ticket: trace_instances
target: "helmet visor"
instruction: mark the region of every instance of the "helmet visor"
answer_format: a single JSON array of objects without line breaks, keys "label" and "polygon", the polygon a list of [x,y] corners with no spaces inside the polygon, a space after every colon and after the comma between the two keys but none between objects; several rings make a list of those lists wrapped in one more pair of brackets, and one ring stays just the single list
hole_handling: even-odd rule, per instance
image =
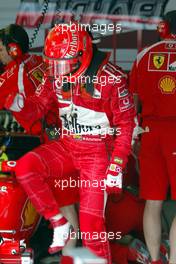
[{"label": "helmet visor", "polygon": [[80,64],[78,58],[79,57],[71,58],[65,59],[67,58],[60,59],[56,59],[50,58],[46,56],[44,56],[44,61],[47,67],[46,72],[47,75],[52,77],[57,78],[61,76],[63,76],[71,74],[76,70],[79,68]]}]

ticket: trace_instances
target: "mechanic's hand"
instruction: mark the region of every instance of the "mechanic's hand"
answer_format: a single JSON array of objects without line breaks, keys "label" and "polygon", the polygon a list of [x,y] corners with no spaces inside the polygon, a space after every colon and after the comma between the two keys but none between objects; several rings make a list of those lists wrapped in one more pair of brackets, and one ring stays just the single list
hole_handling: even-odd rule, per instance
[{"label": "mechanic's hand", "polygon": [[138,118],[136,115],[134,119],[135,126],[133,130],[132,139],[131,144],[132,146],[136,144],[134,143],[138,140],[139,128],[139,123]]},{"label": "mechanic's hand", "polygon": [[9,110],[16,112],[20,112],[21,110],[24,106],[24,96],[22,94],[16,93],[12,93],[8,95],[6,99],[4,107],[8,110]]},{"label": "mechanic's hand", "polygon": [[121,194],[122,190],[122,167],[115,163],[111,163],[108,168],[107,170],[105,182],[106,190],[107,193],[110,194],[112,193]]}]

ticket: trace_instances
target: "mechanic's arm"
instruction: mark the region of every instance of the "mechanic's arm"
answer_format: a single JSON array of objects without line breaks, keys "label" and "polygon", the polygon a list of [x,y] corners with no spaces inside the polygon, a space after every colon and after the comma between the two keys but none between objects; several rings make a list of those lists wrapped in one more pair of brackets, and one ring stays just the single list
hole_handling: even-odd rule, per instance
[{"label": "mechanic's arm", "polygon": [[7,70],[0,74],[0,109],[1,111],[4,107],[4,105],[9,94],[13,91],[17,91],[16,86],[16,68],[13,73],[13,74],[9,71],[11,70],[7,71]]},{"label": "mechanic's arm", "polygon": [[[113,124],[117,129],[119,128],[120,133],[116,135],[114,150],[113,152],[111,161],[113,161],[115,157],[119,157],[122,161],[121,166],[124,168],[126,165],[131,149],[131,143],[132,135],[134,127],[134,118],[136,113],[135,110],[133,98],[128,89],[127,80],[125,76],[121,76],[121,82],[118,84],[115,84],[114,87],[111,102],[111,107],[113,114]],[[118,89],[118,85],[122,88]],[[122,91],[123,89],[124,93],[120,91]]]},{"label": "mechanic's arm", "polygon": [[116,129],[117,132],[115,137],[115,141],[114,148],[107,173],[107,181],[106,186],[109,182],[109,187],[106,189],[108,193],[120,193],[122,189],[122,176],[123,172],[122,172],[126,165],[128,158],[129,153],[130,155],[131,149],[131,145],[132,135],[135,124],[134,125],[135,109],[133,99],[131,95],[128,90],[126,77],[125,75],[121,77],[121,82],[113,85],[112,89],[111,106],[111,110],[113,114],[113,125]]},{"label": "mechanic's arm", "polygon": [[29,127],[33,125],[34,123],[40,119],[46,114],[52,103],[55,98],[55,95],[53,91],[53,84],[50,80],[46,79],[45,78],[43,82],[42,83],[37,89],[34,95],[27,98],[25,98],[20,94],[16,93],[14,94],[10,94],[6,101],[5,108],[14,112],[16,117],[18,118],[19,117],[21,125],[26,124],[26,121],[28,121],[28,125]]},{"label": "mechanic's arm", "polygon": [[[133,95],[134,102],[136,111],[135,122],[135,127],[133,132],[132,145],[134,149],[135,148],[136,142],[137,144],[139,140],[139,136],[138,136],[141,132],[140,125],[142,120],[141,119],[142,106],[138,93],[138,88],[140,81],[140,75],[138,71],[138,66],[137,59],[136,59],[133,64],[132,68],[129,75],[129,90]],[[133,152],[134,150],[133,148]]]},{"label": "mechanic's arm", "polygon": [[138,93],[139,73],[138,74],[137,60],[134,61],[136,62],[134,62],[131,70],[129,76],[129,91],[133,94],[135,107],[136,109],[136,113],[141,113],[141,103],[139,99]]}]

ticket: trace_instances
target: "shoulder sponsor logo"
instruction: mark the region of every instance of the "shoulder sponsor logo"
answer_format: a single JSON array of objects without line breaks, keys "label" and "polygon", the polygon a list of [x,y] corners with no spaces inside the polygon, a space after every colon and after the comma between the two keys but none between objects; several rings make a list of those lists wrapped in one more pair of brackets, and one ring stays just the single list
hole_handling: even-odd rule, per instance
[{"label": "shoulder sponsor logo", "polygon": [[127,96],[129,94],[128,90],[124,85],[123,87],[119,87],[118,90],[118,97],[121,98]]},{"label": "shoulder sponsor logo", "polygon": [[124,98],[120,99],[119,100],[119,106],[120,112],[123,112],[128,110],[129,109],[133,107],[133,105],[129,97]]},{"label": "shoulder sponsor logo", "polygon": [[175,52],[171,52],[170,54],[169,65],[168,64],[169,71],[175,72],[176,70],[176,53]]},{"label": "shoulder sponsor logo", "polygon": [[167,72],[175,72],[176,70],[176,52],[166,52],[160,53],[152,52],[150,53],[149,62],[149,66],[148,70],[150,71]]},{"label": "shoulder sponsor logo", "polygon": [[32,75],[33,75],[35,79],[36,79],[40,82],[42,82],[43,74],[43,73],[40,69],[36,69],[38,70],[33,71]]},{"label": "shoulder sponsor logo", "polygon": [[172,63],[169,65],[169,70],[172,71],[176,71],[176,61]]},{"label": "shoulder sponsor logo", "polygon": [[163,53],[155,52],[150,52],[149,57],[149,61],[148,70],[151,71],[167,71],[168,66],[169,52],[164,53],[163,51]]},{"label": "shoulder sponsor logo", "polygon": [[161,78],[158,85],[159,87],[159,88],[163,94],[173,94],[175,92],[176,86],[176,81],[174,77],[170,76],[165,76]]},{"label": "shoulder sponsor logo", "polygon": [[42,67],[36,67],[36,68],[31,70],[29,73],[29,77],[30,79],[33,83],[36,89],[38,89],[38,85],[39,86],[42,84],[44,75],[44,71],[40,68]]},{"label": "shoulder sponsor logo", "polygon": [[165,55],[161,55],[163,54],[159,55],[154,55],[153,58],[153,63],[155,67],[155,68],[159,69],[163,66],[165,59]]}]

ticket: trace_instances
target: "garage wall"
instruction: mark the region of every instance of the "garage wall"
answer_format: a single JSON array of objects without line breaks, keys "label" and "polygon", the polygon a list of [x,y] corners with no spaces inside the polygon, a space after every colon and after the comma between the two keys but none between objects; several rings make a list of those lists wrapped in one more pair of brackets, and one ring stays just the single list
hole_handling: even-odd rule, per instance
[{"label": "garage wall", "polygon": [[2,27],[6,26],[11,23],[14,23],[16,18],[16,14],[18,10],[20,4],[20,0],[0,0],[0,28],[4,28]]},{"label": "garage wall", "polygon": [[[136,56],[137,51],[136,46],[132,45],[132,39],[135,43],[136,41],[135,31],[134,36],[130,36],[130,42],[126,41],[126,35],[124,34],[116,40],[117,50],[115,57],[112,53],[111,59],[113,62],[114,58],[116,58],[116,63],[117,63],[126,70],[129,71]],[[11,23],[15,23],[16,16],[20,6],[21,0],[0,0],[0,28],[4,27]],[[42,25],[32,46],[34,48],[43,46],[45,34],[45,26]],[[172,10],[175,8],[175,0],[168,0],[168,4],[167,2],[165,9],[165,12]],[[107,41],[102,40],[102,47],[100,48],[110,51],[110,48],[108,43],[112,44],[111,41],[113,40]],[[33,36],[35,28],[26,28],[27,31],[31,40],[32,35]],[[150,36],[147,40],[152,39],[155,43],[155,38]],[[39,0],[38,3],[39,1],[40,7],[43,2],[43,0]],[[49,4],[56,2],[56,0],[51,0]],[[129,48],[128,46],[127,48],[125,43],[129,43]],[[124,37],[124,41],[122,43],[122,37]],[[59,0],[63,2],[65,1],[63,0]]]}]

